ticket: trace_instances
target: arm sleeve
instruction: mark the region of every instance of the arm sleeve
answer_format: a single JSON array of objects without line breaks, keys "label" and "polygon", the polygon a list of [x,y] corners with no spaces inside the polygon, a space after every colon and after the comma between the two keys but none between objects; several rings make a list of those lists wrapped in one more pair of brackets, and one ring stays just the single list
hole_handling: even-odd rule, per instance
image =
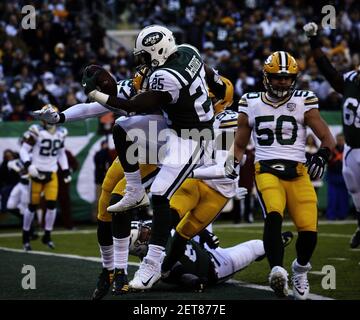
[{"label": "arm sleeve", "polygon": [[31,155],[32,146],[27,143],[23,143],[21,147],[19,155],[21,160],[24,164],[31,163],[31,159],[30,155]]},{"label": "arm sleeve", "polygon": [[91,103],[85,103],[77,104],[73,106],[62,112],[65,117],[66,122],[86,119],[88,118],[101,116],[111,111],[108,110],[108,109],[99,103],[95,102]]},{"label": "arm sleeve", "polygon": [[193,178],[195,178],[203,180],[220,179],[224,179],[225,177],[225,167],[217,164],[218,165],[206,166],[202,166],[193,170]]},{"label": "arm sleeve", "polygon": [[312,53],[315,60],[317,66],[326,79],[330,84],[338,93],[343,94],[344,92],[344,81],[343,77],[332,65],[329,60],[321,49],[321,45],[318,37],[312,37],[309,42],[312,49]]},{"label": "arm sleeve", "polygon": [[58,162],[62,170],[68,170],[69,168],[68,160],[66,155],[65,148],[63,147],[59,150],[58,161]]}]

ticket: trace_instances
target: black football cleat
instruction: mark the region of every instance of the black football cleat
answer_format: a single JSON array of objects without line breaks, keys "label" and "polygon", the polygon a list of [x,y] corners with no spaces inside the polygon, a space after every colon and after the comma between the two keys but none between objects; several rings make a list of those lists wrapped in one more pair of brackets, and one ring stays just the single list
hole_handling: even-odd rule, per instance
[{"label": "black football cleat", "polygon": [[115,269],[114,274],[113,286],[112,290],[112,294],[115,295],[119,295],[126,294],[129,290],[129,284],[127,276],[124,269]]},{"label": "black football cleat", "polygon": [[103,268],[98,278],[98,280],[96,288],[94,291],[91,299],[94,300],[101,300],[108,292],[113,281],[113,273],[112,269],[111,271],[105,268]]}]

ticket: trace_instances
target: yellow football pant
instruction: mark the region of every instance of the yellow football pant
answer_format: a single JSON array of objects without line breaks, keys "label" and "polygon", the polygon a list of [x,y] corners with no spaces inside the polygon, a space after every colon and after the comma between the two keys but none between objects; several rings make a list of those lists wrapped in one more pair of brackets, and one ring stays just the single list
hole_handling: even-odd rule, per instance
[{"label": "yellow football pant", "polygon": [[229,199],[210,187],[201,180],[188,178],[183,183],[170,199],[170,207],[177,211],[181,220],[175,230],[182,236],[187,239],[190,239],[196,235],[215,219],[226,204]]},{"label": "yellow football pant", "polygon": [[40,203],[41,196],[42,192],[44,193],[44,197],[46,201],[55,201],[57,200],[58,190],[58,178],[56,172],[51,173],[51,179],[49,182],[45,183],[37,182],[38,181],[31,180],[31,204],[34,205],[39,205]]},{"label": "yellow football pant", "polygon": [[258,196],[264,215],[274,211],[280,213],[283,218],[285,207],[287,207],[289,214],[295,225],[298,231],[317,231],[317,197],[309,176],[307,172],[303,172],[303,175],[291,180],[283,180],[271,174],[267,173],[255,174],[255,179]]},{"label": "yellow football pant", "polygon": [[[101,194],[99,198],[98,207],[98,212],[97,219],[104,222],[112,222],[112,215],[107,212],[107,208],[109,205],[112,193],[124,195],[125,191],[126,184],[126,180],[124,176],[124,171],[122,167],[117,157],[107,171],[102,186]],[[156,170],[157,166],[155,165],[140,164],[140,173],[142,178],[147,176]]]}]

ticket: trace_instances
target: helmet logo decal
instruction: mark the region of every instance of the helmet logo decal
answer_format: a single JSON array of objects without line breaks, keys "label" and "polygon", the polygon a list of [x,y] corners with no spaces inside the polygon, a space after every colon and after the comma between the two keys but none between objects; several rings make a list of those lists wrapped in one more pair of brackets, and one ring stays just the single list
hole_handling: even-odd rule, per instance
[{"label": "helmet logo decal", "polygon": [[149,47],[154,45],[158,43],[162,40],[163,36],[163,34],[159,32],[153,32],[144,37],[144,38],[142,42],[142,45],[146,47]]},{"label": "helmet logo decal", "polygon": [[270,64],[272,60],[272,55],[271,55],[265,60],[265,64]]}]

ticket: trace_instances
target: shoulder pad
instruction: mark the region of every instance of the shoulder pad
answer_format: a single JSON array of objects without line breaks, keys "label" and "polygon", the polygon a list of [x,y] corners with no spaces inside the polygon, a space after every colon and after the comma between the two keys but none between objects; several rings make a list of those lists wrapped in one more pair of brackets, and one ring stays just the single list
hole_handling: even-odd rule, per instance
[{"label": "shoulder pad", "polygon": [[177,48],[180,49],[185,48],[190,49],[196,52],[196,55],[197,53],[200,57],[200,53],[199,50],[195,47],[189,44],[180,44],[182,45],[178,45]]},{"label": "shoulder pad", "polygon": [[355,71],[354,70],[350,71],[344,74],[343,77],[344,81],[348,81],[352,82],[356,77],[359,71]]},{"label": "shoulder pad", "polygon": [[37,137],[42,129],[42,127],[41,126],[37,124],[34,124],[29,127],[28,132],[32,133],[31,134],[36,136]]},{"label": "shoulder pad", "polygon": [[221,129],[227,129],[234,128],[234,130],[237,126],[237,124],[238,112],[231,110],[223,110],[225,111],[221,112],[215,116],[216,119],[218,123],[218,128]]}]

